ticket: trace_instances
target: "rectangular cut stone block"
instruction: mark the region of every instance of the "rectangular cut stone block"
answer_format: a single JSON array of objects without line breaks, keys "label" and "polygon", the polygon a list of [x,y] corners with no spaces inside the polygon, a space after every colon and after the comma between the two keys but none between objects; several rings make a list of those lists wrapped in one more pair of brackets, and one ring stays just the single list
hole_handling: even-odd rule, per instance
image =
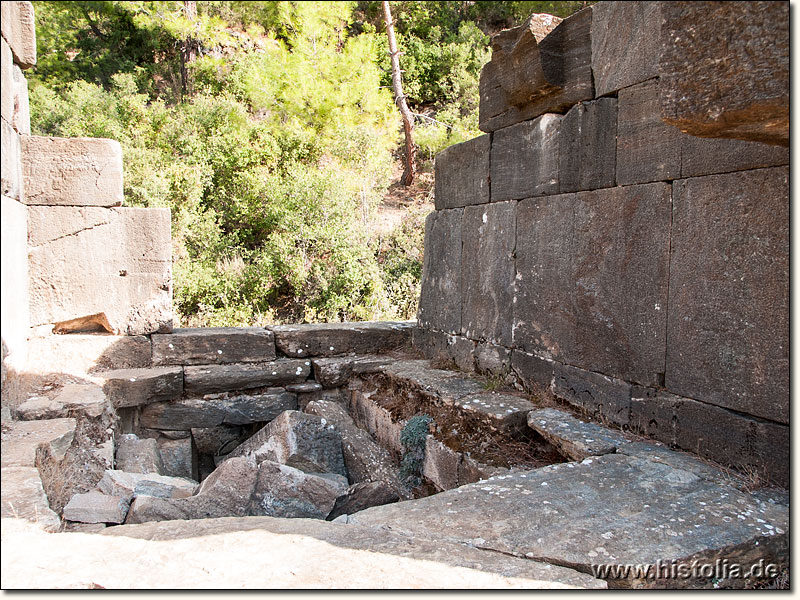
[{"label": "rectangular cut stone block", "polygon": [[475,367],[475,354],[476,342],[466,338],[432,330],[420,328],[415,328],[413,335],[413,342],[414,348],[422,353],[426,358],[436,361],[448,361],[454,363],[462,371],[473,371]]},{"label": "rectangular cut stone block", "polygon": [[64,508],[63,515],[65,520],[89,523],[123,523],[129,508],[129,501],[121,497],[115,496],[109,496],[97,491],[74,495]]},{"label": "rectangular cut stone block", "polygon": [[1,173],[0,177],[2,188],[2,196],[21,201],[23,192],[22,182],[20,137],[14,129],[3,118],[0,122],[2,141],[2,152],[0,156]]},{"label": "rectangular cut stone block", "polygon": [[429,434],[426,439],[423,465],[421,471],[422,475],[429,480],[440,490],[446,490],[458,487],[458,475],[461,458],[460,454],[449,448]]},{"label": "rectangular cut stone block", "polygon": [[35,205],[90,206],[120,206],[123,202],[123,183],[122,152],[120,144],[115,140],[95,138],[65,138],[34,136],[27,136],[22,139],[22,165],[26,204]]},{"label": "rectangular cut stone block", "polygon": [[594,6],[592,14],[592,68],[597,96],[603,96],[658,76],[658,67],[660,51],[660,40],[661,18],[660,2],[651,1],[639,2],[601,2]]},{"label": "rectangular cut stone block", "polygon": [[435,206],[437,210],[461,207],[489,202],[489,177],[490,135],[485,135],[451,146],[438,153],[435,160]]},{"label": "rectangular cut stone block", "polygon": [[187,392],[198,393],[205,393],[238,390],[279,385],[304,381],[311,375],[311,365],[310,360],[279,359],[273,362],[217,365],[187,366],[184,370],[184,384]]},{"label": "rectangular cut stone block", "polygon": [[[13,360],[18,366],[24,364],[27,353],[29,328],[28,271],[26,232],[27,228],[27,208],[15,200],[3,196],[1,209],[2,235],[0,243],[2,258],[2,267],[0,277],[2,281],[0,309],[2,328],[2,355],[4,360],[11,355],[16,355]],[[3,386],[5,392],[5,375]],[[4,366],[3,373],[7,372]]]},{"label": "rectangular cut stone block", "polygon": [[556,362],[554,368],[553,393],[558,396],[596,416],[601,416],[618,425],[628,425],[630,420],[631,394],[631,385],[624,381]]},{"label": "rectangular cut stone block", "polygon": [[176,365],[217,364],[237,362],[256,362],[275,359],[274,334],[269,330],[258,327],[212,327],[206,328],[176,329],[170,334],[153,334],[152,339],[153,365]]},{"label": "rectangular cut stone block", "polygon": [[31,522],[49,532],[57,532],[61,530],[61,521],[58,515],[51,509],[40,478],[38,469],[34,467],[2,467],[2,487],[0,487],[0,514],[3,519],[23,519]]},{"label": "rectangular cut stone block", "polygon": [[462,332],[468,338],[486,340],[506,346],[512,345],[512,307],[515,271],[514,256],[516,229],[516,202],[492,203],[486,206],[465,208],[463,223],[463,247],[462,264],[471,266],[462,273],[463,296],[462,317]]},{"label": "rectangular cut stone block", "polygon": [[604,188],[613,186],[615,181],[617,130],[617,100],[613,98],[602,98],[595,101],[577,104],[562,118],[559,136],[558,161],[559,190],[561,193]]},{"label": "rectangular cut stone block", "polygon": [[590,456],[596,456],[613,453],[630,441],[620,433],[596,424],[582,421],[563,411],[551,408],[529,412],[527,416],[527,424],[555,446],[565,455],[574,460],[582,460]]},{"label": "rectangular cut stone block", "polygon": [[622,379],[645,384],[659,383],[664,372],[670,224],[671,220],[671,190],[669,184],[649,184],[520,201],[517,215],[516,286],[514,309],[514,345],[521,350]]},{"label": "rectangular cut stone block", "polygon": [[559,129],[562,119],[560,115],[546,114],[534,120],[527,121],[499,130],[493,134],[491,160],[491,201],[496,202],[559,193],[559,168],[558,159]]},{"label": "rectangular cut stone block", "polygon": [[683,180],[674,184],[674,205],[666,381],[666,387],[680,395],[783,423],[789,423],[789,171],[788,166]]},{"label": "rectangular cut stone block", "polygon": [[591,99],[594,94],[591,67],[591,27],[593,7],[587,7],[564,20],[538,44],[528,24],[502,32],[492,39],[492,60],[484,66],[480,78],[479,125],[482,131],[491,132],[551,112],[561,112],[579,101]]},{"label": "rectangular cut stone block", "polygon": [[490,391],[464,397],[458,400],[461,410],[474,416],[486,423],[494,429],[511,432],[518,431],[524,428],[528,412],[536,408],[534,404],[522,397],[508,393]]},{"label": "rectangular cut stone block", "polygon": [[145,336],[119,336],[100,334],[70,334],[68,335],[50,335],[43,337],[31,337],[29,341],[29,353],[30,363],[29,368],[31,372],[81,374],[120,369],[145,368],[151,366],[151,341]]},{"label": "rectangular cut stone block", "polygon": [[363,322],[323,323],[272,326],[277,348],[288,357],[295,358],[310,356],[333,356],[354,353],[378,353],[410,345],[413,322],[407,321],[367,321]]},{"label": "rectangular cut stone block", "polygon": [[757,142],[732,139],[714,139],[697,137],[680,133],[681,145],[681,177],[683,178],[738,171],[766,167],[789,165],[789,148]]},{"label": "rectangular cut stone block", "polygon": [[36,64],[36,43],[34,11],[31,2],[23,1],[5,1],[1,3],[2,7],[1,20],[2,36],[9,45],[13,53],[15,62],[24,69],[30,68]]},{"label": "rectangular cut stone block", "polygon": [[465,209],[453,209],[433,212],[427,216],[425,228],[423,271],[418,313],[418,321],[420,326],[450,333],[461,333],[461,306],[462,284],[461,279],[462,239],[462,216]]},{"label": "rectangular cut stone block", "polygon": [[686,132],[705,137],[723,137],[789,145],[789,53],[790,47],[789,4],[785,2],[736,2],[732,3],[696,2],[661,2],[662,22],[659,73],[662,82],[660,96],[661,114],[665,120]]},{"label": "rectangular cut stone block", "polygon": [[513,372],[521,381],[524,388],[529,391],[538,391],[536,389],[551,390],[553,384],[555,361],[517,350],[511,351],[511,368]]},{"label": "rectangular cut stone block", "polygon": [[66,332],[97,329],[129,335],[172,331],[171,242],[169,209],[152,208],[46,207],[29,205],[29,255],[31,310],[31,325],[62,324],[57,329]]},{"label": "rectangular cut stone block", "polygon": [[156,367],[143,369],[121,369],[102,373],[104,379],[103,390],[114,407],[126,407],[137,406],[178,397],[183,393],[183,371],[181,367]]}]

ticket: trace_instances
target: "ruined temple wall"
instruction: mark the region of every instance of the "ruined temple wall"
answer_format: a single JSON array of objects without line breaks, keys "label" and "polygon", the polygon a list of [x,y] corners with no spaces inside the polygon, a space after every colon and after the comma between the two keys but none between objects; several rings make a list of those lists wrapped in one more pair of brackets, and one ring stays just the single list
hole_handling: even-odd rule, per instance
[{"label": "ruined temple wall", "polygon": [[[482,72],[480,122],[485,135],[444,150],[436,159],[436,209],[426,222],[425,263],[415,345],[431,356],[445,356],[468,370],[512,373],[529,388],[540,386],[590,412],[663,441],[733,465],[763,467],[780,482],[788,479],[789,366],[788,289],[789,178],[788,126],[788,3],[719,3],[601,2],[568,18],[537,44],[525,25],[493,39],[493,59]],[[734,99],[714,98],[711,89],[740,93]],[[717,136],[703,139],[681,131]]]}]

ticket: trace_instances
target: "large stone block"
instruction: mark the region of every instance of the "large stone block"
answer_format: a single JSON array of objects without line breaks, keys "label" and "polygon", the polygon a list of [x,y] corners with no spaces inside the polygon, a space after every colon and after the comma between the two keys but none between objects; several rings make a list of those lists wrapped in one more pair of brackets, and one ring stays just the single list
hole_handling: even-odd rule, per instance
[{"label": "large stone block", "polygon": [[73,333],[68,335],[50,335],[39,337],[31,337],[28,344],[30,361],[29,370],[33,372],[82,374],[121,369],[132,369],[145,368],[151,366],[151,341],[145,336],[119,336],[104,334],[83,334]]},{"label": "large stone block", "polygon": [[118,470],[127,472],[144,474],[153,473],[160,475],[166,474],[156,439],[140,439],[134,434],[124,434],[118,439],[115,457],[115,465]]},{"label": "large stone block", "polygon": [[595,416],[604,418],[618,425],[628,425],[630,421],[631,401],[631,385],[624,381],[593,372],[560,363],[554,362],[554,375],[552,391],[557,396]]},{"label": "large stone block", "polygon": [[503,202],[482,206],[465,208],[463,223],[463,247],[462,264],[471,266],[462,273],[463,301],[461,321],[463,334],[468,338],[486,340],[505,346],[512,346],[512,319],[515,269],[514,256],[516,229],[516,202]]},{"label": "large stone block", "polygon": [[697,137],[680,133],[681,147],[681,177],[683,178],[785,165],[789,165],[789,148],[752,141],[745,141],[733,139],[713,139]]},{"label": "large stone block", "polygon": [[789,171],[788,166],[683,180],[673,185],[674,207],[670,285],[666,386],[677,394],[783,423],[789,423]]},{"label": "large stone block", "polygon": [[268,363],[251,363],[216,365],[189,366],[184,368],[184,384],[186,392],[197,393],[222,392],[273,386],[281,386],[289,383],[305,381],[311,375],[311,365],[310,360],[279,359]]},{"label": "large stone block", "polygon": [[170,331],[172,327],[172,303],[170,213],[168,209],[28,206],[29,234],[28,240],[31,305],[31,325],[56,324],[58,330],[67,332],[98,329],[128,335],[137,335]]},{"label": "large stone block", "polygon": [[665,121],[685,132],[704,137],[724,137],[787,145],[789,140],[789,4],[785,2],[661,2],[662,22],[659,73],[662,83],[660,96],[661,114]]},{"label": "large stone block", "polygon": [[36,64],[36,43],[34,10],[31,2],[23,1],[3,1],[2,6],[2,36],[9,45],[13,53],[15,62],[23,69],[30,68]]},{"label": "large stone block", "polygon": [[183,371],[181,367],[157,367],[141,369],[122,369],[104,372],[102,376],[104,380],[103,387],[104,392],[115,408],[138,406],[154,402],[163,401],[178,397],[183,393]]},{"label": "large stone block", "polygon": [[538,44],[530,20],[521,26],[500,33],[492,39],[492,60],[484,66],[480,78],[480,96],[479,123],[482,131],[491,132],[519,122],[532,119],[548,112],[560,112],[580,101],[591,99],[594,95],[591,64],[591,37],[592,7],[588,7],[564,20]]},{"label": "large stone block", "polygon": [[123,181],[122,152],[120,144],[115,140],[95,138],[66,138],[35,136],[27,136],[22,139],[22,166],[25,190],[25,203],[32,205],[93,206],[120,206],[123,202]]},{"label": "large stone block", "polygon": [[361,322],[319,323],[274,326],[270,328],[274,331],[276,347],[288,357],[297,358],[312,356],[333,356],[354,353],[359,354],[378,353],[410,345],[412,321],[365,321]]},{"label": "large stone block", "polygon": [[514,346],[524,351],[622,379],[642,383],[659,383],[663,377],[664,367],[671,211],[671,190],[668,184],[649,184],[520,201],[517,214],[516,285],[514,308]]},{"label": "large stone block", "polygon": [[170,334],[153,334],[152,339],[153,365],[193,365],[267,361],[275,358],[274,334],[270,331],[259,327],[211,327],[207,328],[176,329]]},{"label": "large stone block", "polygon": [[484,135],[474,139],[450,146],[437,154],[435,161],[435,206],[437,210],[462,207],[470,205],[489,203],[489,177],[490,135]]},{"label": "large stone block", "polygon": [[[2,196],[0,221],[1,225],[0,250],[2,257],[2,267],[0,274],[2,285],[0,308],[0,323],[2,323],[2,355],[4,364],[7,358],[21,367],[26,361],[28,345],[27,340],[29,332],[28,268],[27,251],[27,208],[18,201]],[[6,386],[4,374],[3,381],[4,393]],[[3,374],[7,373],[4,365]]]},{"label": "large stone block", "polygon": [[3,119],[0,121],[2,144],[2,151],[0,155],[2,195],[11,199],[18,200],[22,200],[23,195],[22,180],[21,154],[20,137],[8,122]]},{"label": "large stone block", "polygon": [[520,123],[496,131],[493,135],[491,157],[491,201],[496,202],[558,193],[559,189],[559,129],[562,119],[561,115],[545,114],[533,120]]},{"label": "large stone block", "polygon": [[129,509],[129,500],[116,496],[111,496],[95,491],[82,494],[75,494],[66,505],[63,510],[63,515],[65,520],[87,523],[110,523],[119,524],[124,522]]},{"label": "large stone block", "polygon": [[290,466],[266,460],[259,465],[257,478],[248,510],[248,514],[288,518],[308,518],[325,519],[334,507],[337,498],[347,491],[347,480],[343,477],[331,477],[308,473]]},{"label": "large stone block", "polygon": [[558,189],[561,193],[604,188],[613,186],[615,182],[617,130],[617,100],[613,98],[602,98],[591,102],[577,104],[562,118],[559,136],[558,153]]},{"label": "large stone block", "polygon": [[462,240],[462,218],[464,208],[431,212],[426,219],[425,232],[423,270],[418,315],[419,326],[454,333],[461,333],[461,304],[462,284],[461,280]]},{"label": "large stone block", "polygon": [[30,135],[30,112],[27,79],[26,80],[22,71],[18,66],[14,65],[13,70],[13,113],[11,123],[15,130],[21,134]]},{"label": "large stone block", "polygon": [[597,96],[603,96],[658,76],[661,18],[660,2],[653,1],[631,2],[618,2],[601,2],[596,5],[592,13],[592,68]]}]

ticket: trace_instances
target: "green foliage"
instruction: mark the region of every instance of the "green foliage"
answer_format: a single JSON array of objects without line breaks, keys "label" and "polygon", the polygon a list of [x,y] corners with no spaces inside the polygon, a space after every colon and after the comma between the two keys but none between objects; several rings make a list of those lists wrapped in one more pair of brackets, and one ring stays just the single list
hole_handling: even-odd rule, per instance
[{"label": "green foliage", "polygon": [[425,453],[426,439],[429,432],[429,425],[434,421],[428,414],[415,415],[409,419],[401,432],[400,440],[404,450],[399,473],[401,480],[407,488],[411,489],[421,484],[421,474]]}]

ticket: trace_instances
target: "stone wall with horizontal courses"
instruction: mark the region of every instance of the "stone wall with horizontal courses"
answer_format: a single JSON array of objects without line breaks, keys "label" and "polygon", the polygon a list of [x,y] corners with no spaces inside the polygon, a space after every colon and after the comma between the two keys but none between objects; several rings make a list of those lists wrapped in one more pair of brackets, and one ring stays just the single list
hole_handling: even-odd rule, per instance
[{"label": "stone wall with horizontal courses", "polygon": [[[788,124],[788,3],[600,2],[560,22],[549,35],[537,43],[529,24],[497,35],[492,58],[482,73],[480,124],[486,135],[448,148],[436,157],[436,210],[427,218],[422,293],[414,345],[429,356],[451,359],[462,369],[514,375],[525,387],[546,389],[599,417],[735,467],[757,467],[778,482],[788,482],[789,422],[789,151],[783,116]],[[703,66],[724,58],[725,68],[716,72]],[[680,34],[684,30],[694,41],[690,48]]]}]

